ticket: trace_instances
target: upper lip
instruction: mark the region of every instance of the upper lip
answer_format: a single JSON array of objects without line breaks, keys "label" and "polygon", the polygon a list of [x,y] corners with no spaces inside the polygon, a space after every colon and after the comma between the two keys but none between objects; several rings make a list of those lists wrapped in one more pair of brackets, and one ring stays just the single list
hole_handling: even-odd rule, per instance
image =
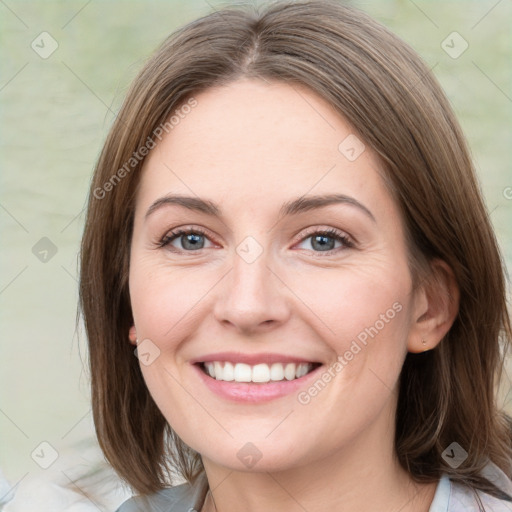
[{"label": "upper lip", "polygon": [[191,361],[192,364],[217,361],[221,362],[226,361],[234,363],[244,363],[250,365],[279,363],[294,363],[298,364],[303,363],[319,363],[313,359],[308,359],[300,357],[283,354],[273,353],[245,354],[237,352],[220,352],[204,355],[196,358]]}]

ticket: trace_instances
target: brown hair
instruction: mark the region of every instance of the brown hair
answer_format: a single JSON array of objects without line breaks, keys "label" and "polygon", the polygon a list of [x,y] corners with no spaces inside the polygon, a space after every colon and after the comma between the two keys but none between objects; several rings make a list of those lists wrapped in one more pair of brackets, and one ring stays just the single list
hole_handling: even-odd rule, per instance
[{"label": "brown hair", "polygon": [[[335,1],[275,2],[260,13],[253,7],[227,7],[188,24],[170,36],[146,64],[133,83],[102,150],[93,178],[81,251],[80,301],[88,337],[94,419],[99,443],[112,467],[139,493],[146,494],[168,485],[175,470],[192,483],[203,468],[200,455],[184,444],[170,428],[146,388],[133,348],[127,338],[132,319],[128,286],[129,254],[137,185],[144,159],[131,160],[178,107],[201,91],[245,77],[301,85],[318,94],[349,122],[364,141],[377,153],[385,166],[386,177],[402,211],[410,247],[411,269],[417,285],[433,257],[442,259],[452,268],[460,290],[460,310],[451,330],[436,348],[422,354],[407,354],[401,375],[396,422],[395,448],[400,463],[418,481],[436,481],[444,471],[457,481],[496,494],[496,489],[479,473],[490,459],[511,477],[511,433],[507,417],[497,409],[495,394],[503,366],[500,338],[507,348],[512,333],[506,304],[504,269],[461,129],[442,90],[425,64],[404,42],[362,12]],[[443,462],[442,453],[454,440],[468,452],[468,458],[456,470]]]}]

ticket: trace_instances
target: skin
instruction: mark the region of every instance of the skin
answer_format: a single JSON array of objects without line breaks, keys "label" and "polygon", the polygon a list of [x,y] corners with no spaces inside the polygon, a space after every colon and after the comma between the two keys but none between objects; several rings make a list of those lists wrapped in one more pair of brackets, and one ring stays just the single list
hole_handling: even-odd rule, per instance
[{"label": "skin", "polygon": [[[203,510],[258,512],[272,510],[303,511],[428,511],[437,484],[417,485],[395,460],[393,441],[398,378],[406,353],[434,348],[451,326],[456,314],[458,293],[450,269],[441,262],[433,263],[440,278],[413,291],[403,225],[399,210],[383,182],[381,163],[368,147],[352,162],[337,147],[354,129],[320,97],[306,89],[285,84],[243,79],[196,95],[198,105],[154,148],[146,159],[137,195],[129,279],[134,326],[130,332],[130,341],[148,339],[158,347],[161,355],[141,370],[150,393],[171,426],[188,445],[201,454],[212,493]],[[397,303],[402,308],[307,405],[297,402],[297,392],[265,403],[238,403],[216,396],[200,380],[190,361],[211,352],[238,351],[245,353],[279,352],[322,362],[328,367],[349,349],[353,340]],[[280,206],[301,196],[336,193],[351,196],[371,211],[373,218],[356,206],[336,204],[279,218]],[[175,205],[164,205],[145,217],[152,203],[170,193],[210,199],[219,205],[223,214],[219,219]],[[191,250],[182,236],[163,247],[158,243],[176,227],[205,230],[202,250]],[[315,235],[327,229],[336,229],[353,241],[353,247],[329,237],[329,254],[313,244]],[[261,246],[262,254],[249,264],[235,250],[248,235]],[[249,470],[236,455],[247,442],[254,443],[263,457]]]}]

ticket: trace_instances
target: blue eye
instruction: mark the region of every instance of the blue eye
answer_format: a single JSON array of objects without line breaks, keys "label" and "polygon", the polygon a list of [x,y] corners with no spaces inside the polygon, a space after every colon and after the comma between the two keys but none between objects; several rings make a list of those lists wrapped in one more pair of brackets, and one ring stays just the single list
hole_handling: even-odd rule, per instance
[{"label": "blue eye", "polygon": [[[353,244],[347,236],[336,230],[332,229],[325,231],[318,231],[313,233],[302,239],[301,243],[305,243],[308,240],[310,240],[310,247],[316,252],[330,252],[340,248],[340,247],[353,247]],[[336,247],[336,243],[340,244]]]},{"label": "blue eye", "polygon": [[[158,247],[166,247],[170,246],[178,252],[193,252],[212,246],[204,245],[207,243],[213,244],[202,229],[195,228],[193,229],[179,229],[170,232],[165,235],[158,244]],[[311,249],[314,253],[331,253],[341,249],[354,247],[353,243],[349,237],[343,233],[334,229],[328,230],[320,230],[314,231],[302,238],[300,244],[303,244],[310,240],[309,247],[303,248],[307,250]],[[175,245],[175,242],[179,242],[179,246]]]},{"label": "blue eye", "polygon": [[159,245],[161,247],[172,245],[174,241],[179,240],[181,243],[181,247],[177,247],[177,249],[189,252],[205,248],[205,240],[208,240],[204,232],[198,228],[193,230],[180,230],[172,231],[164,236]]}]

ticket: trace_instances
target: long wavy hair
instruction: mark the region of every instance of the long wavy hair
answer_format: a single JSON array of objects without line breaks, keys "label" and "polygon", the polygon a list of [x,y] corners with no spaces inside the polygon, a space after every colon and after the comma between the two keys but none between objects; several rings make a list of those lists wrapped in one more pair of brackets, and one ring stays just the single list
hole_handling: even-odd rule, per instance
[{"label": "long wavy hair", "polygon": [[[203,468],[200,455],[182,442],[167,423],[149,393],[127,335],[133,322],[128,289],[129,259],[136,191],[144,161],[140,150],[162,124],[168,123],[174,112],[201,91],[245,77],[305,86],[328,102],[353,127],[360,138],[378,154],[385,168],[387,184],[400,208],[405,224],[413,279],[416,285],[429,274],[429,263],[434,257],[443,260],[453,269],[460,292],[460,310],[453,325],[438,347],[422,354],[408,354],[401,373],[396,422],[395,449],[399,462],[419,482],[435,482],[443,472],[462,483],[498,496],[498,491],[480,472],[490,460],[511,477],[511,431],[509,419],[497,407],[496,390],[502,374],[504,356],[512,335],[507,307],[504,267],[477,181],[464,136],[445,95],[430,70],[407,44],[360,10],[332,1],[277,1],[260,10],[252,6],[229,6],[186,25],[170,36],[144,66],[130,88],[105,143],[94,172],[81,251],[80,302],[88,339],[94,421],[98,440],[108,461],[124,480],[140,494],[147,494],[173,483],[173,472],[193,483]],[[469,455],[457,469],[445,463],[441,453],[455,440]]]}]

